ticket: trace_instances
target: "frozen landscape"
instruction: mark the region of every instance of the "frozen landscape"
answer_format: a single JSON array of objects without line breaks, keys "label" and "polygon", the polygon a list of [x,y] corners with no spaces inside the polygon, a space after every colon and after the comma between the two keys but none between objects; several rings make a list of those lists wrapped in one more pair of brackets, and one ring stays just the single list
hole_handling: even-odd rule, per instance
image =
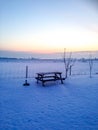
[{"label": "frozen landscape", "polygon": [[[76,61],[73,67],[72,68],[72,75],[67,78],[64,82],[64,84],[62,84],[58,81],[54,82],[47,82],[44,88],[41,83],[37,84],[35,78],[37,72],[43,72],[60,71],[63,73],[63,77],[65,76],[64,71],[64,63],[60,61],[51,61],[23,60],[25,61],[19,60],[0,60],[0,130],[98,130],[98,61],[94,61],[93,66],[92,74],[92,78],[89,77],[89,67],[88,62]],[[23,84],[25,80],[25,68],[27,64],[29,69],[28,72],[28,83],[30,83],[30,86],[23,86]]]},{"label": "frozen landscape", "polygon": [[[98,130],[98,0],[0,0],[0,130]],[[23,84],[29,84],[27,86]]]}]

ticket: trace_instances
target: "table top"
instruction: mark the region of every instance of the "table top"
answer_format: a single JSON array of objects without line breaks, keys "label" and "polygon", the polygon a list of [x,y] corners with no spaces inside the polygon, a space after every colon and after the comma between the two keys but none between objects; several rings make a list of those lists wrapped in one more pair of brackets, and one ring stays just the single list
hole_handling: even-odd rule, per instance
[{"label": "table top", "polygon": [[36,74],[40,75],[44,75],[53,74],[62,74],[62,72],[41,72]]}]

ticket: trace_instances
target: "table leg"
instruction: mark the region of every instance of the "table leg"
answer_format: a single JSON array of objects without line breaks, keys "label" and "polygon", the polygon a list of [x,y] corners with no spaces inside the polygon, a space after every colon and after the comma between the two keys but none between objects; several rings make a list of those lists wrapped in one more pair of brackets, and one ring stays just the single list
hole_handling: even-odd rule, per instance
[{"label": "table leg", "polygon": [[46,86],[44,84],[44,81],[42,81],[42,86]]},{"label": "table leg", "polygon": [[63,80],[61,74],[60,75],[61,82],[63,85]]},{"label": "table leg", "polygon": [[37,85],[38,83],[38,78],[37,80]]}]

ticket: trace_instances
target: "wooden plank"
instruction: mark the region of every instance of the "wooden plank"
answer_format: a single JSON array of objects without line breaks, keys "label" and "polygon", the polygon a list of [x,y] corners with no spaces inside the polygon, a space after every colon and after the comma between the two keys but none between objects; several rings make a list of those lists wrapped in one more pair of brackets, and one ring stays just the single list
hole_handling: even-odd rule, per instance
[{"label": "wooden plank", "polygon": [[41,72],[36,74],[40,75],[44,75],[53,74],[62,74],[62,72]]}]

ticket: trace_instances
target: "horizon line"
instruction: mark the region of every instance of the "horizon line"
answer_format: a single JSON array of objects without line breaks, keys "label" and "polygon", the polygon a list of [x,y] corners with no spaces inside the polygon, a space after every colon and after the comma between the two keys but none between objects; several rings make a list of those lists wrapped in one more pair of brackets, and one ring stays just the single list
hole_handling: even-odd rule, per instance
[{"label": "horizon line", "polygon": [[[20,51],[14,50],[1,50],[0,48],[0,51],[13,52],[17,52],[18,53],[19,52],[24,53],[28,53],[41,54],[50,54],[63,53],[64,52],[64,48],[63,51],[58,51],[54,52],[56,51],[52,52],[41,52],[35,51],[37,52],[33,51],[22,51],[18,50]],[[98,50],[82,50],[78,51],[80,50],[72,51],[68,51],[70,50],[66,51],[66,53],[70,53],[71,52],[75,53],[80,52],[94,52],[98,51]]]}]

